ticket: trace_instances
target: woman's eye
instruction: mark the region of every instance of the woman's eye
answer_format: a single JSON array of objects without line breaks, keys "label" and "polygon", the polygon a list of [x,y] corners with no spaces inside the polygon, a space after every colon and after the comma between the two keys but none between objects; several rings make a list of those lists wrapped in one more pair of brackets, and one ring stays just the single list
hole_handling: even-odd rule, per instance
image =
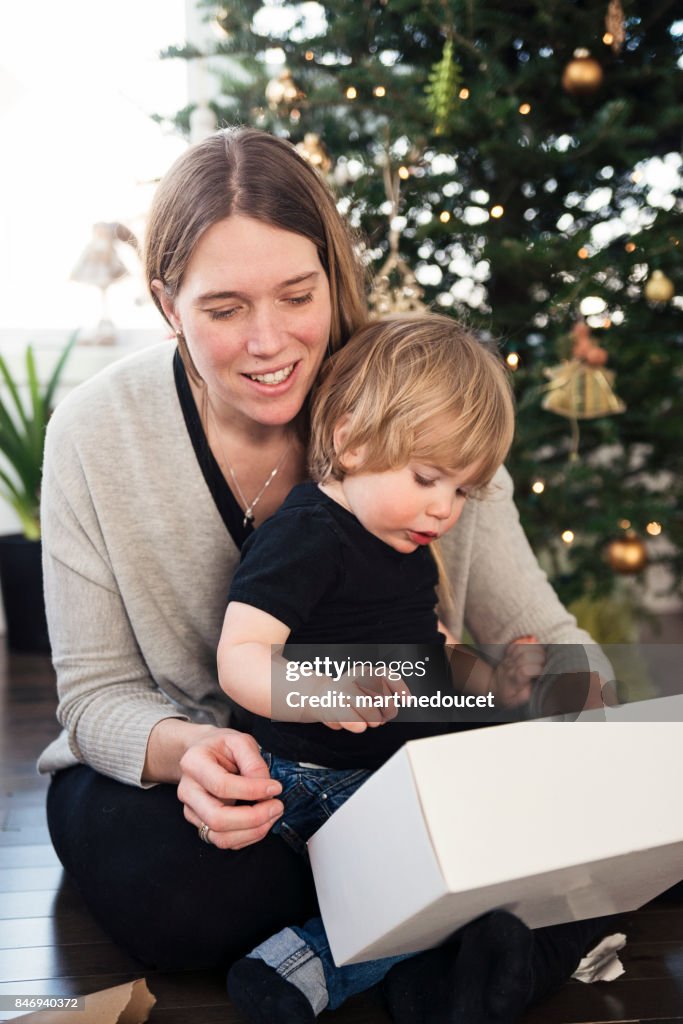
[{"label": "woman's eye", "polygon": [[237,307],[224,310],[209,310],[209,316],[211,320],[226,320],[232,317],[237,312],[238,308]]},{"label": "woman's eye", "polygon": [[286,300],[289,304],[296,306],[304,305],[312,301],[314,293],[310,292],[300,296],[291,297]]}]

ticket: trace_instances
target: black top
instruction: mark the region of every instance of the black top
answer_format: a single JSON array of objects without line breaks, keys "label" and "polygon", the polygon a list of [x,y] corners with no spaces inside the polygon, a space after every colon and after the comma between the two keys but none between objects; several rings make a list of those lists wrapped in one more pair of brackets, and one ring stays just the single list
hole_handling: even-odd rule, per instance
[{"label": "black top", "polygon": [[175,385],[188,433],[205,480],[218,510],[235,544],[239,550],[247,538],[255,531],[251,521],[244,525],[244,513],[227,483],[208,443],[193,397],[179,350],[175,350],[173,366]]},{"label": "black top", "polygon": [[[233,579],[228,601],[241,601],[275,616],[292,630],[283,654],[292,661],[326,656],[369,658],[366,647],[356,651],[348,645],[385,645],[375,649],[375,660],[422,660],[428,656],[433,672],[429,684],[433,691],[435,677],[445,685],[443,635],[438,632],[436,611],[438,572],[428,547],[420,547],[410,554],[399,553],[363,528],[356,517],[309,482],[296,486],[280,508],[243,545],[241,563]],[[434,722],[434,713],[408,710],[380,728],[356,734],[315,723],[303,724],[276,722],[243,712],[239,717],[267,751],[292,760],[305,761],[336,768],[378,767],[408,739],[445,732],[449,725]],[[405,679],[412,693],[421,692],[416,679]]]}]

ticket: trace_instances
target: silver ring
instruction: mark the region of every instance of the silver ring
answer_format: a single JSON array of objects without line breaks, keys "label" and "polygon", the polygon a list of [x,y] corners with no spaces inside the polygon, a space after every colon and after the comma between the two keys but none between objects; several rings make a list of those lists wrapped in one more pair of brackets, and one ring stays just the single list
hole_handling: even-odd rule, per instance
[{"label": "silver ring", "polygon": [[201,823],[198,829],[198,834],[200,839],[205,843],[209,845],[213,845],[209,838],[209,834],[210,828],[206,823]]}]

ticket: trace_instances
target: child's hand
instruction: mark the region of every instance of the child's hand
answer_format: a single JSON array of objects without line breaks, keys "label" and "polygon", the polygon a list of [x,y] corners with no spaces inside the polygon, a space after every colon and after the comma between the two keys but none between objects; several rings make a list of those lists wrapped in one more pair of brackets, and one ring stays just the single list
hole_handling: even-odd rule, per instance
[{"label": "child's hand", "polygon": [[[375,728],[394,718],[398,713],[401,695],[409,695],[410,691],[402,679],[390,680],[383,676],[356,679],[352,676],[345,676],[337,686],[337,692],[342,693],[346,700],[346,707],[339,709],[338,715],[345,720],[326,720],[322,723],[333,729],[342,729],[356,733],[364,732],[368,728]],[[381,703],[375,703],[378,696],[382,698]]]},{"label": "child's hand", "polygon": [[503,706],[516,707],[529,701],[534,680],[542,674],[546,662],[545,649],[534,636],[525,636],[512,641],[508,646],[502,660],[494,671],[491,682],[491,688],[497,699]]}]

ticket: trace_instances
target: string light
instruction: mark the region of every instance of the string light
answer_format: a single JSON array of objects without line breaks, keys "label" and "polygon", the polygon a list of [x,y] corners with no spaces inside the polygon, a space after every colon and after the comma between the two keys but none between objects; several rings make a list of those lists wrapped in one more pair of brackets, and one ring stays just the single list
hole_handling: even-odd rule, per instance
[{"label": "string light", "polygon": [[512,370],[516,370],[518,368],[520,360],[517,352],[510,352],[506,358],[506,363]]},{"label": "string light", "polygon": [[386,94],[386,88],[380,85],[374,88],[373,92],[376,97],[384,97]]},{"label": "string light", "polygon": [[315,56],[313,51],[311,50],[307,50],[304,55],[306,60],[309,61],[313,61]]},{"label": "string light", "polygon": [[450,219],[451,215],[449,211],[442,211],[439,216],[440,221],[443,223],[447,223]]},{"label": "string light", "polygon": [[528,115],[531,110],[531,105],[528,103],[522,103],[519,108],[519,113],[523,115]]},{"label": "string light", "polygon": [[346,98],[352,100],[356,98],[358,94],[356,87],[351,86],[346,89]]},{"label": "string light", "polygon": [[631,526],[631,521],[626,518],[619,520],[618,524],[620,528],[624,530],[628,530]]},{"label": "string light", "polygon": [[536,480],[532,485],[531,489],[533,493],[538,494],[544,493],[545,487],[545,483],[541,480]]},{"label": "string light", "polygon": [[652,536],[658,536],[662,531],[662,526],[659,522],[651,521],[646,526],[646,532]]},{"label": "string light", "polygon": [[588,249],[584,247],[582,247],[578,250],[577,254],[580,259],[584,259],[588,258],[589,254]]},{"label": "string light", "polygon": [[464,101],[470,97],[470,90],[464,86],[459,92],[459,98]]},{"label": "string light", "polygon": [[574,532],[570,530],[566,530],[562,533],[561,537],[564,543],[568,545],[574,541],[575,537]]},{"label": "string light", "polygon": [[490,213],[491,217],[498,219],[502,217],[504,213],[504,207],[499,204],[492,206]]},{"label": "string light", "polygon": [[294,123],[298,123],[301,117],[301,113],[298,109],[294,108],[290,113],[290,120]]},{"label": "string light", "polygon": [[409,169],[405,166],[401,166],[398,170],[399,179],[400,178],[403,180],[407,180],[410,175]]},{"label": "string light", "polygon": [[637,247],[635,243],[631,241],[630,241],[625,244],[625,251],[629,253],[635,251]]},{"label": "string light", "polygon": [[602,40],[605,45],[609,46],[614,42],[614,38],[613,33],[607,32],[603,35]]}]

